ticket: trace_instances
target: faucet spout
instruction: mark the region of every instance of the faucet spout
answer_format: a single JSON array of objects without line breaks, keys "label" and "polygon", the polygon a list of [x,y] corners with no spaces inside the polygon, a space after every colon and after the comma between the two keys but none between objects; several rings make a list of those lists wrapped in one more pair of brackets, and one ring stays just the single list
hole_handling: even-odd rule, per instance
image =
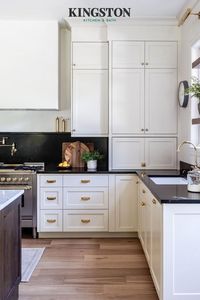
[{"label": "faucet spout", "polygon": [[200,166],[198,166],[198,162],[197,151],[199,147],[194,145],[191,141],[182,141],[184,142],[180,143],[177,149],[177,152],[180,152],[181,147],[185,144],[189,144],[190,145],[194,148],[195,152],[195,168],[200,168]]}]

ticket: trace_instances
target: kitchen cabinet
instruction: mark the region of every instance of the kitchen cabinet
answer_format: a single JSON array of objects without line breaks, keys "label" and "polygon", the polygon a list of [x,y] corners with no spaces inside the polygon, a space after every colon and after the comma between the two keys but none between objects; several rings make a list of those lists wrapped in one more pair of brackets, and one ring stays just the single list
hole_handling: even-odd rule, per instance
[{"label": "kitchen cabinet", "polygon": [[[143,134],[148,135],[173,135],[177,134],[177,53],[177,44],[174,42],[132,42],[113,42],[112,55],[113,55],[112,76],[111,123],[111,129],[112,135],[121,135],[125,136]],[[132,54],[136,52],[136,57]]]},{"label": "kitchen cabinet", "polygon": [[72,45],[72,63],[73,69],[108,69],[108,43],[106,42],[73,42]]},{"label": "kitchen cabinet", "polygon": [[168,138],[160,137],[144,138],[140,137],[136,138],[128,138],[124,137],[120,138],[114,137],[112,140],[112,169],[135,169],[139,168],[160,169],[176,169],[176,138]]},{"label": "kitchen cabinet", "polygon": [[[72,82],[72,136],[104,136],[108,135],[108,43],[81,43],[73,43],[73,55]],[[91,52],[91,56],[87,54]]]},{"label": "kitchen cabinet", "polygon": [[116,221],[116,226],[115,230],[118,232],[127,232],[131,231],[136,232],[137,230],[137,195],[137,176],[133,175],[115,175],[115,189],[116,217],[115,215]]},{"label": "kitchen cabinet", "polygon": [[59,29],[57,21],[19,21],[5,21],[1,22],[0,33],[0,66],[0,80],[1,84],[0,91],[0,109],[44,109],[57,110],[59,101],[58,97],[59,93],[59,85],[58,81],[59,73]]},{"label": "kitchen cabinet", "polygon": [[159,296],[161,295],[162,263],[162,207],[160,203],[155,198],[152,194],[142,182],[143,181],[139,180],[138,199],[138,235],[140,240],[151,272],[152,278],[154,282],[155,287]]},{"label": "kitchen cabinet", "polygon": [[0,211],[0,262],[1,260],[0,269],[0,300],[18,300],[18,286],[21,280],[21,232],[20,219],[21,197],[19,197],[6,207]]},{"label": "kitchen cabinet", "polygon": [[121,68],[125,69],[130,68],[177,68],[177,42],[155,41],[114,41],[112,45],[112,68]]}]

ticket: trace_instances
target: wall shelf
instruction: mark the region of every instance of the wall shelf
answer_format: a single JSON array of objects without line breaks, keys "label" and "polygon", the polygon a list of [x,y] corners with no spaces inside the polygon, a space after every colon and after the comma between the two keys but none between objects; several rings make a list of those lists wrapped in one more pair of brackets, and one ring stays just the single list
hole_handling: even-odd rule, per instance
[{"label": "wall shelf", "polygon": [[200,118],[196,118],[192,119],[192,124],[195,125],[200,124]]},{"label": "wall shelf", "polygon": [[192,64],[192,68],[198,68],[199,70],[200,66],[200,56],[199,58],[195,60]]}]

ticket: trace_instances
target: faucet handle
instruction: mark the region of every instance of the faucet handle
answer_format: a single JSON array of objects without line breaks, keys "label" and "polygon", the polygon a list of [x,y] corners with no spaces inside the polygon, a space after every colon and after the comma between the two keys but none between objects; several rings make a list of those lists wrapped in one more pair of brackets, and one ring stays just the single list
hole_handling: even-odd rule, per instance
[{"label": "faucet handle", "polygon": [[1,145],[5,145],[6,143],[6,139],[7,141],[8,137],[2,137],[1,143],[3,144]]}]

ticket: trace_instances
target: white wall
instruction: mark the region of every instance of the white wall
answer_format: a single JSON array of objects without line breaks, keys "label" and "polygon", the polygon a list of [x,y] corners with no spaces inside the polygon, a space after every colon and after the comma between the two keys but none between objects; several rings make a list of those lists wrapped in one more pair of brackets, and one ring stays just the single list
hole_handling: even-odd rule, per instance
[{"label": "white wall", "polygon": [[[181,27],[180,38],[180,49],[179,72],[179,81],[187,79],[190,84],[191,78],[191,65],[192,61],[191,54],[191,48],[200,38],[200,21],[197,16],[193,16],[191,15]],[[187,108],[179,108],[178,117],[179,115],[179,143],[185,140],[191,140],[191,128],[192,124],[191,117],[191,102],[193,99],[189,101]],[[194,150],[186,145],[184,145],[179,155],[179,159],[185,161],[189,163],[194,164]],[[193,8],[193,12],[197,12],[200,11],[200,0],[199,0],[195,7]],[[192,125],[194,126],[198,126],[200,125]],[[197,127],[194,129],[198,129]]]},{"label": "white wall", "polygon": [[70,76],[69,72],[70,68],[68,64],[69,64],[69,50],[66,46],[70,45],[69,38],[70,40],[70,34],[68,30],[64,29],[60,29],[60,76],[59,80],[60,88],[60,93],[59,97],[60,101],[59,106],[59,110],[0,110],[0,132],[51,132],[56,130],[56,117],[61,116],[66,119],[67,125],[67,131],[70,131],[70,84],[69,80]]}]

